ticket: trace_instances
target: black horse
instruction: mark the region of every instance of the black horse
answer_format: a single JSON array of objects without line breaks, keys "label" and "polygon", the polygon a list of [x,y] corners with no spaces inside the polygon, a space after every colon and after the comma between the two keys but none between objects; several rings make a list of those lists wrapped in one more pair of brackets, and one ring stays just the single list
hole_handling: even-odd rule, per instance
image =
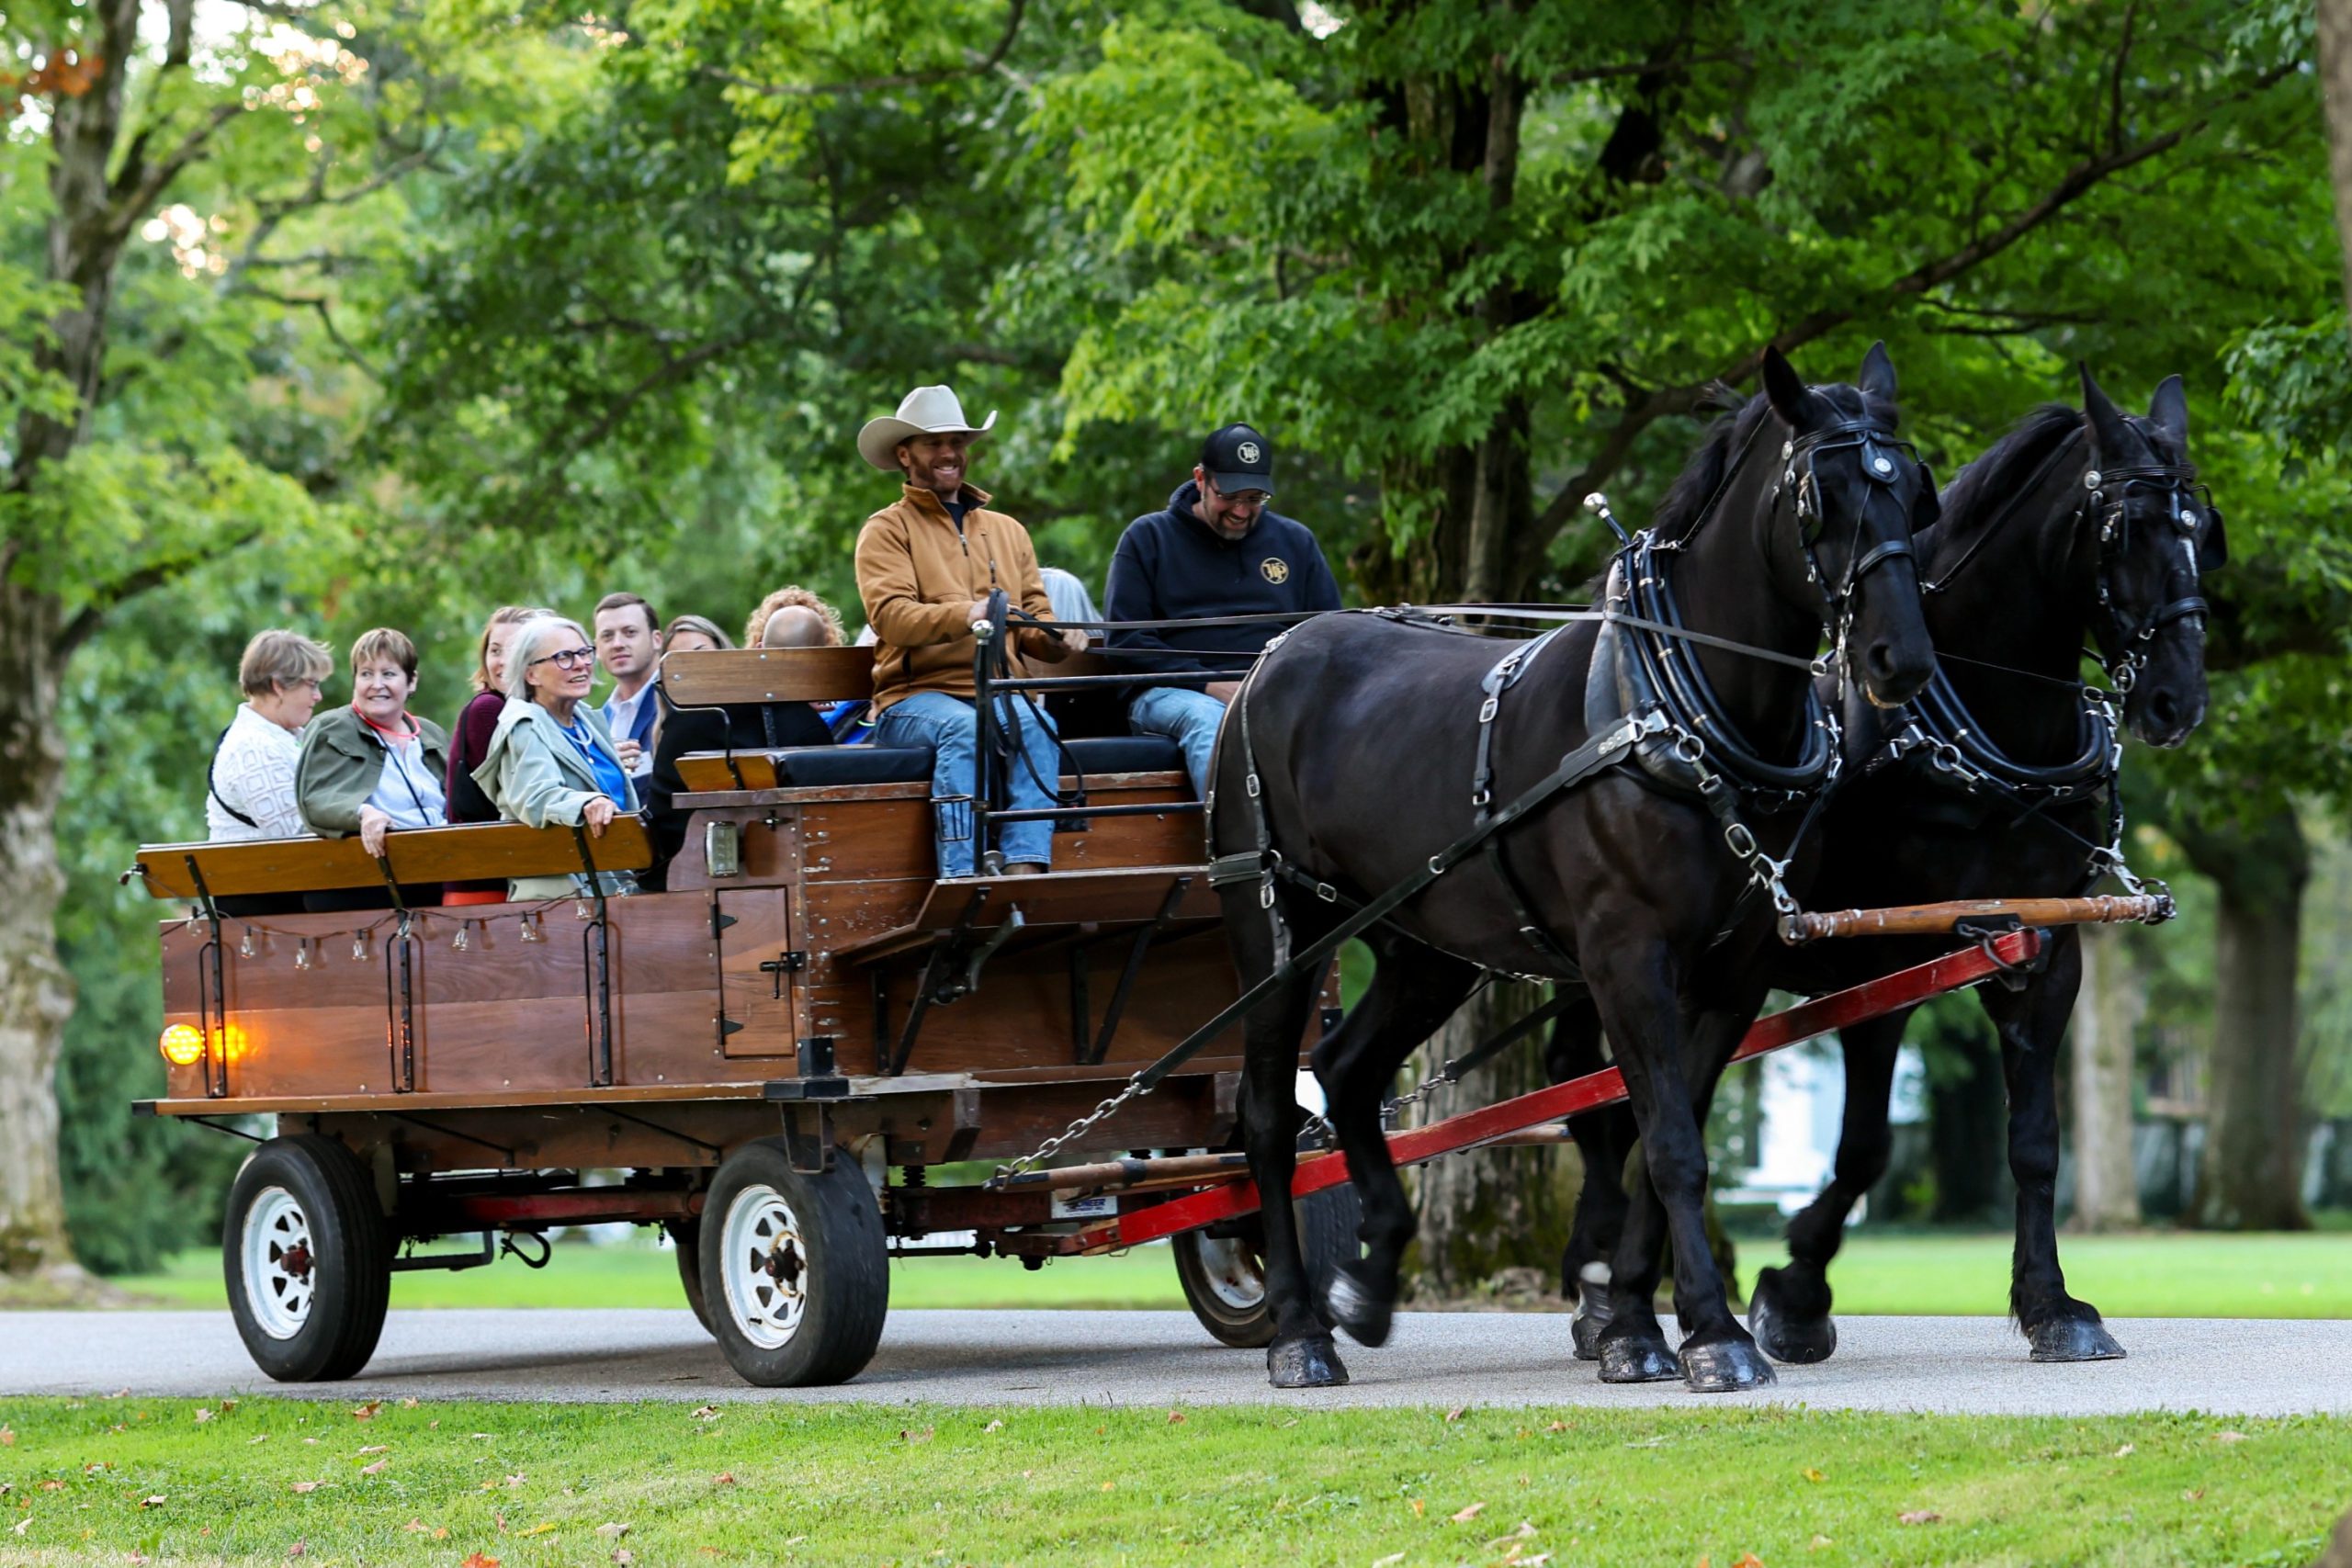
[{"label": "black horse", "polygon": [[[2181,744],[2206,710],[2200,571],[2226,559],[2223,526],[2188,464],[2188,409],[2177,376],[2159,386],[2145,419],[2122,415],[2085,370],[2083,412],[2057,404],[2038,410],[1956,477],[1944,494],[1941,522],[1919,536],[1931,570],[1925,603],[1940,669],[1905,713],[1856,715],[1847,732],[1849,775],[1820,822],[1822,851],[1807,900],[1821,908],[2082,893],[2120,863],[2120,816],[2113,795],[2120,749],[2109,702],[2079,679],[2086,637],[2095,639],[2132,732],[2158,747]],[[2041,967],[1977,993],[1999,1032],[2009,1107],[2008,1156],[2018,1192],[2011,1310],[2039,1361],[2108,1359],[2123,1354],[2094,1308],[2067,1293],[2056,1250],[2053,1193],[2060,1143],[2053,1070],[2081,977],[2076,931],[2052,932]],[[1831,1183],[1788,1227],[1791,1264],[1761,1271],[1748,1321],[1758,1343],[1778,1360],[1809,1363],[1828,1357],[1837,1343],[1826,1272],[1854,1202],[1883,1174],[1889,1154],[1888,1100],[1908,1009],[1842,1032],[1847,1107]],[[1949,950],[1949,938],[1836,939],[1777,956],[1775,984],[1815,993],[1855,984]],[[1588,1179],[1562,1269],[1564,1290],[1579,1300],[1579,1349],[1592,1355],[1607,1309],[1589,1290],[1621,1235],[1627,1201],[1617,1180]],[[1551,1073],[1563,1080],[1601,1066],[1598,1023],[1588,1011],[1565,1015],[1546,1054]],[[1571,1123],[1590,1171],[1620,1171],[1636,1128],[1621,1110]]]},{"label": "black horse", "polygon": [[[1270,976],[1291,952],[1337,929],[1353,903],[1453,864],[1365,935],[1378,966],[1362,1002],[1312,1052],[1330,1122],[1363,1201],[1365,1258],[1334,1280],[1324,1315],[1308,1295],[1289,1201],[1300,1126],[1291,1074],[1316,984],[1304,964],[1250,1017],[1244,1099],[1247,1149],[1264,1202],[1267,1286],[1277,1330],[1267,1359],[1278,1387],[1343,1382],[1330,1325],[1372,1346],[1385,1341],[1413,1219],[1381,1134],[1382,1104],[1399,1066],[1468,996],[1486,969],[1587,985],[1620,1051],[1656,1191],[1624,1229],[1615,1314],[1601,1349],[1605,1380],[1683,1377],[1694,1391],[1733,1390],[1772,1381],[1770,1365],[1728,1308],[1723,1280],[1703,1264],[1677,1270],[1678,1309],[1690,1334],[1677,1359],[1649,1308],[1660,1241],[1670,1228],[1679,1256],[1705,1259],[1701,1206],[1707,1174],[1689,1075],[1737,1040],[1764,999],[1752,953],[1770,935],[1770,908],[1743,890],[1774,882],[1772,863],[1741,816],[1800,800],[1824,778],[1831,724],[1813,691],[1812,661],[1829,626],[1839,662],[1874,704],[1902,704],[1933,671],[1909,543],[1913,521],[1934,505],[1929,479],[1894,435],[1895,375],[1882,344],[1865,358],[1857,386],[1806,387],[1776,351],[1764,356],[1762,393],[1720,422],[1666,501],[1611,604],[1715,642],[1577,623],[1542,645],[1501,644],[1384,613],[1330,615],[1305,625],[1269,649],[1227,716],[1216,764],[1211,831],[1224,898],[1227,929],[1245,985]],[[1579,786],[1547,795],[1535,786],[1592,759],[1602,735],[1626,743]],[[1479,821],[1506,819],[1538,795],[1489,856],[1461,850]],[[1650,699],[1623,701],[1637,672]],[[1517,684],[1498,690],[1504,651]]]}]

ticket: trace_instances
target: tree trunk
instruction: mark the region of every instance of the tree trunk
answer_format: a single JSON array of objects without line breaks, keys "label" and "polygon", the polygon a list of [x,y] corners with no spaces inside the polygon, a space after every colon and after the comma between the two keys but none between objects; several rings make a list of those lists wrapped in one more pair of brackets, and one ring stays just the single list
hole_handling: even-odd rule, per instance
[{"label": "tree trunk", "polygon": [[2305,1229],[2311,1222],[2300,1198],[2306,1118],[2301,1100],[2300,1037],[2296,987],[2302,893],[2310,873],[2308,848],[2290,804],[2281,803],[2261,817],[2215,827],[2192,825],[2180,836],[2193,863],[2218,884],[2214,1044],[2208,1070],[2207,1131],[2190,1220],[2202,1227],[2243,1230]]},{"label": "tree trunk", "polygon": [[64,1224],[59,1159],[55,1068],[63,1029],[74,1000],[71,980],[57,953],[52,922],[63,885],[53,833],[62,761],[55,723],[59,694],[57,605],[47,594],[8,584],[0,588],[0,882],[9,892],[0,903],[0,1271],[19,1275],[74,1263]]},{"label": "tree trunk", "polygon": [[2077,1228],[2098,1231],[2135,1227],[2142,1223],[2132,1148],[2134,1034],[2146,1005],[2141,980],[2132,962],[2124,933],[2119,928],[2097,925],[2081,928],[2083,983],[2074,1013],[2072,1066],[2073,1135],[2075,1177],[2074,1215]]},{"label": "tree trunk", "polygon": [[[1433,1299],[1457,1299],[1478,1291],[1506,1269],[1533,1268],[1548,1292],[1568,1234],[1579,1170],[1572,1147],[1527,1146],[1469,1152],[1424,1165],[1413,1172],[1419,1265],[1413,1275],[1416,1294]],[[1455,1084],[1434,1089],[1410,1108],[1411,1124],[1421,1125],[1546,1086],[1539,1042],[1532,1039],[1507,1050]],[[1426,1046],[1420,1060],[1434,1064],[1462,1054],[1541,1004],[1542,989],[1523,982],[1498,981],[1464,1008]]]},{"label": "tree trunk", "polygon": [[2318,0],[2318,55],[2330,137],[2330,168],[2344,264],[2347,310],[2352,310],[2352,0]]}]

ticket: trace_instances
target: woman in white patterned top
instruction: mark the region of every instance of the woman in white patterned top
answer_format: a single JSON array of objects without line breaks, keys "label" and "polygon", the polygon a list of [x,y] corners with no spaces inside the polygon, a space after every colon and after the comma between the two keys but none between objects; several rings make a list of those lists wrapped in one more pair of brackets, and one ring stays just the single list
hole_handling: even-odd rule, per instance
[{"label": "woman in white patterned top", "polygon": [[288,630],[273,629],[259,633],[246,645],[238,676],[246,698],[220,739],[209,772],[206,810],[209,840],[215,842],[310,836],[297,807],[295,775],[300,732],[321,699],[322,682],[332,670],[331,654],[323,644]]}]

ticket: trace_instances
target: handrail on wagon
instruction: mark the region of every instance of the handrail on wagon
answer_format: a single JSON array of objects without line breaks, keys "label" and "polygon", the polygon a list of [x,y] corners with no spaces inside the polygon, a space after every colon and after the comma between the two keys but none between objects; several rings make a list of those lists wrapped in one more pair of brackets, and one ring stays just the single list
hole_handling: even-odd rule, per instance
[{"label": "handrail on wagon", "polygon": [[[283,839],[143,846],[124,880],[138,878],[153,897],[185,900],[379,886],[388,879],[408,885],[465,880],[561,875],[582,870],[581,840],[569,827],[533,828],[514,822],[389,831],[381,861],[367,852],[357,839]],[[602,870],[641,870],[653,864],[654,848],[641,818],[618,814],[594,843],[594,864]]]}]

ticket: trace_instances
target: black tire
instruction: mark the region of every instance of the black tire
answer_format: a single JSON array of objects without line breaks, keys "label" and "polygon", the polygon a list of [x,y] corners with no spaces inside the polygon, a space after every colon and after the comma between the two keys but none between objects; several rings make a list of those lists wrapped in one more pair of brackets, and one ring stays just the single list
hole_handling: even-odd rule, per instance
[{"label": "black tire", "polygon": [[302,1134],[269,1139],[251,1155],[232,1186],[223,1229],[224,1274],[236,1328],[257,1366],[274,1380],[295,1382],[340,1381],[364,1368],[377,1346],[386,1317],[393,1242],[368,1170],[344,1144],[318,1134]]},{"label": "black tire", "polygon": [[700,1231],[697,1220],[681,1220],[663,1223],[663,1229],[672,1243],[682,1286],[688,1304],[699,1323],[707,1332],[715,1332],[704,1290],[700,1261]]},{"label": "black tire", "polygon": [[701,1287],[712,1330],[730,1365],[749,1382],[764,1388],[836,1384],[855,1376],[870,1361],[881,1337],[888,1304],[888,1255],[877,1199],[858,1165],[838,1154],[822,1176],[794,1171],[782,1139],[769,1137],[739,1147],[718,1168],[708,1192],[699,1236]]},{"label": "black tire", "polygon": [[[1204,1327],[1221,1343],[1238,1348],[1261,1348],[1274,1338],[1274,1321],[1263,1288],[1261,1228],[1254,1214],[1240,1222],[1233,1237],[1216,1238],[1202,1231],[1183,1232],[1170,1238],[1179,1279],[1189,1307]],[[1318,1310],[1338,1268],[1359,1258],[1360,1200],[1351,1183],[1318,1191],[1295,1202],[1303,1259]]]}]

